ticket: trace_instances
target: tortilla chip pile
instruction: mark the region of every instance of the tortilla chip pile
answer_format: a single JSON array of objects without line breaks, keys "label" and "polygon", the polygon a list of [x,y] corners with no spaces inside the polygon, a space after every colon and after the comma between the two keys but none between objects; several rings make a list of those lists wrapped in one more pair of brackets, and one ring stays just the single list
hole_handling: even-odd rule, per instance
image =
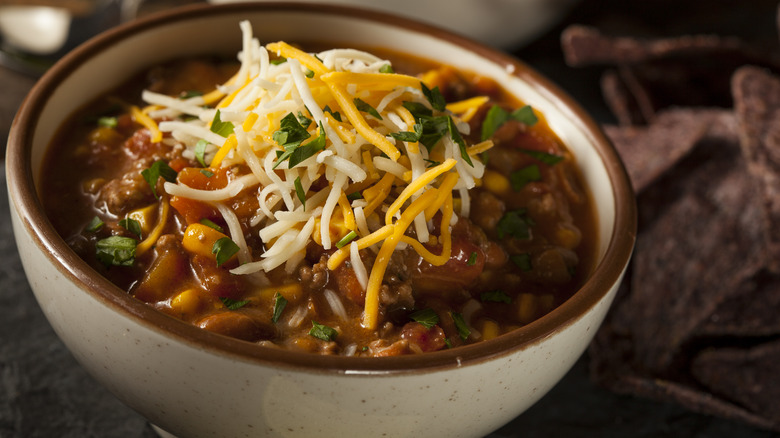
[{"label": "tortilla chip pile", "polygon": [[603,66],[602,93],[618,124],[604,127],[625,162],[638,198],[639,232],[634,259],[610,315],[590,348],[593,378],[612,390],[678,403],[696,411],[743,421],[758,427],[780,431],[780,83],[778,53],[764,53],[739,39],[714,36],[686,36],[662,39],[640,39],[606,36],[593,28],[572,25],[561,36],[568,66]]}]

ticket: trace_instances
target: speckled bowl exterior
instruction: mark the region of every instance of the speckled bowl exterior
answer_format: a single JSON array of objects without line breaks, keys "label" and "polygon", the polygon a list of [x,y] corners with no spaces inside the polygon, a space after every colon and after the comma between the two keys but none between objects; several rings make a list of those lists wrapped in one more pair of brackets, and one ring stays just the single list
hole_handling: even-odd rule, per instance
[{"label": "speckled bowl exterior", "polygon": [[[483,436],[517,416],[546,393],[567,372],[588,345],[608,309],[627,266],[635,239],[636,216],[634,199],[625,171],[616,153],[595,122],[562,91],[518,60],[479,44],[426,25],[375,12],[319,5],[250,3],[191,7],[149,17],[109,31],[70,53],[40,80],[21,107],[10,132],[6,163],[13,227],[23,264],[36,298],[54,329],[84,368],[128,405],[165,431],[182,437],[303,436]],[[171,58],[208,53],[235,54],[241,47],[239,20],[249,19],[260,42],[320,40],[344,46],[357,39],[361,45],[386,47],[429,58],[492,77],[511,92],[546,115],[550,125],[576,156],[595,201],[599,222],[598,264],[591,278],[575,296],[548,315],[516,331],[482,343],[423,355],[386,358],[356,358],[321,356],[265,348],[207,332],[160,313],[129,296],[90,269],[60,238],[44,215],[37,192],[42,157],[55,132],[69,114],[89,100],[119,84],[134,73]]]}]

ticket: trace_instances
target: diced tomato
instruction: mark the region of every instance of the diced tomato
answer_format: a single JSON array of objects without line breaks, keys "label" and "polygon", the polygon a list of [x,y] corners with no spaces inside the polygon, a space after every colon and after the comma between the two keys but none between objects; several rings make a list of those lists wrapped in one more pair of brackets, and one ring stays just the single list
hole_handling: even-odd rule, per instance
[{"label": "diced tomato", "polygon": [[352,268],[347,266],[344,262],[332,273],[335,278],[340,293],[358,305],[363,305],[365,302],[365,291],[360,284]]},{"label": "diced tomato", "polygon": [[221,217],[216,209],[209,205],[201,201],[194,200],[187,198],[177,196],[173,196],[170,201],[170,205],[179,212],[180,215],[184,218],[187,225],[200,222],[204,218],[214,221],[219,219]]},{"label": "diced tomato", "polygon": [[437,325],[427,328],[421,324],[416,322],[410,322],[403,326],[401,333],[401,338],[408,340],[410,344],[416,344],[422,352],[427,352],[440,350],[446,346],[446,336],[442,328]]},{"label": "diced tomato", "polygon": [[193,167],[187,167],[178,172],[177,181],[180,183],[192,188],[202,190],[211,190],[220,189],[226,187],[229,181],[227,176],[228,168],[218,168],[220,169],[210,168],[206,169]]}]

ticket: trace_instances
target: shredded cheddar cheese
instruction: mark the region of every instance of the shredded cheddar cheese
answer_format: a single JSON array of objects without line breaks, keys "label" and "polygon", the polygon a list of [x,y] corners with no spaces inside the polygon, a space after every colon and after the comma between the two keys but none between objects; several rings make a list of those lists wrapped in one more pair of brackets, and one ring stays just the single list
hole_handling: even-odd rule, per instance
[{"label": "shredded cheddar cheese", "polygon": [[[291,272],[306,255],[306,248],[312,241],[332,251],[326,266],[332,271],[349,259],[366,293],[362,324],[368,331],[376,328],[379,312],[379,292],[392,255],[399,245],[411,248],[432,265],[443,265],[451,257],[454,212],[469,207],[468,192],[482,177],[484,166],[477,158],[467,159],[450,134],[445,134],[437,144],[421,147],[414,134],[419,117],[408,108],[424,107],[437,116],[451,117],[450,126],[468,135],[468,119],[488,100],[484,96],[450,104],[444,111],[434,109],[420,77],[382,72],[389,62],[370,54],[350,49],[334,49],[313,55],[282,41],[262,45],[252,37],[250,24],[242,22],[243,41],[239,73],[210,93],[186,101],[146,91],[144,98],[160,116],[159,122],[137,108],[132,109],[132,118],[149,129],[154,141],[161,141],[164,132],[180,143],[193,158],[200,153],[211,168],[242,166],[225,188],[206,190],[168,181],[164,185],[167,194],[207,202],[218,210],[228,225],[227,233],[239,248],[239,264],[231,273],[256,276],[277,268]],[[242,192],[256,196],[260,206],[250,221],[250,231],[264,242],[263,251],[247,248],[243,223],[231,206],[231,199]],[[468,147],[466,157],[474,156],[493,146],[489,141]],[[372,267],[364,266],[359,254],[364,251],[378,251]],[[227,132],[210,126],[218,110],[222,124],[232,124]],[[149,239],[163,231],[157,225],[139,248],[146,251]],[[169,213],[164,203],[157,223]],[[208,148],[196,151],[197,144],[205,139]],[[349,233],[349,242],[335,243]],[[431,222],[435,216],[441,220],[436,228]]]}]

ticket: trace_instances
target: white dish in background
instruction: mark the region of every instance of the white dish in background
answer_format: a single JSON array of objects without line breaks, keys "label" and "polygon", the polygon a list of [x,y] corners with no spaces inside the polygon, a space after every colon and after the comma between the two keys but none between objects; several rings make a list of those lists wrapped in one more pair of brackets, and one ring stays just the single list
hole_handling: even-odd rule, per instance
[{"label": "white dish in background", "polygon": [[[372,9],[402,16],[435,25],[471,38],[483,43],[506,50],[512,50],[530,42],[559,22],[580,0],[322,0],[314,0],[313,3],[325,3]],[[208,0],[215,4],[239,2],[261,2],[265,0]],[[305,2],[308,0],[292,0],[296,2]]]}]

